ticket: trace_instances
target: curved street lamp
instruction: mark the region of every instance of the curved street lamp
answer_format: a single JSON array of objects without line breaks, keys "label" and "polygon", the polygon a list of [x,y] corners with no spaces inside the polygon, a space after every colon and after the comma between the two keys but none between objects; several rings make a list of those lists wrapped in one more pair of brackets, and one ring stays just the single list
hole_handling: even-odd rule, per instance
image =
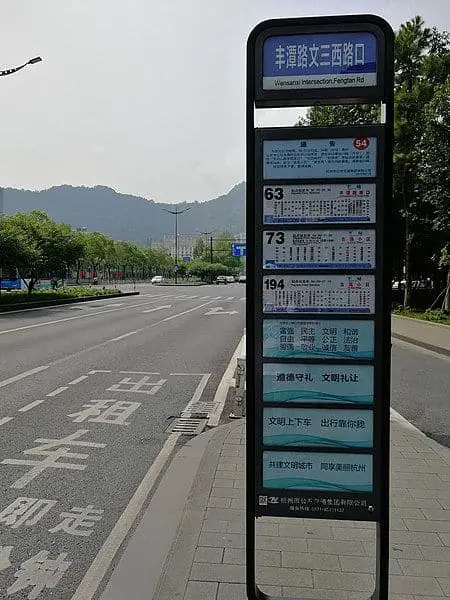
[{"label": "curved street lamp", "polygon": [[0,71],[0,76],[5,76],[13,74],[24,68],[24,67],[38,63],[42,61],[42,58],[39,56],[31,59],[26,62],[20,66]]},{"label": "curved street lamp", "polygon": [[[174,211],[162,208],[162,210],[170,214],[175,215],[175,261],[179,260],[178,259],[178,215],[182,214],[186,212],[193,207],[187,207],[186,209],[180,210],[174,210]],[[178,265],[176,261],[175,274],[175,284],[177,284],[177,275]]]}]

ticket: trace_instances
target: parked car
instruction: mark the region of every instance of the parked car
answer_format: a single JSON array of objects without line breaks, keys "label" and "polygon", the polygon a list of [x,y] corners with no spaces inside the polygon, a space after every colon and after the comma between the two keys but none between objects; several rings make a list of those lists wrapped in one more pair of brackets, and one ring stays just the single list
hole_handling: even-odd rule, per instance
[{"label": "parked car", "polygon": [[241,276],[240,274],[238,281],[241,283],[246,283],[246,276],[247,275],[243,274]]},{"label": "parked car", "polygon": [[218,275],[215,282],[217,284],[226,284],[228,283],[227,278],[227,276],[222,275]]},{"label": "parked car", "polygon": [[226,276],[227,283],[234,283],[234,277],[230,275],[231,276]]},{"label": "parked car", "polygon": [[151,280],[151,284],[156,285],[162,284],[164,280],[162,276],[156,275],[158,276],[154,276]]}]

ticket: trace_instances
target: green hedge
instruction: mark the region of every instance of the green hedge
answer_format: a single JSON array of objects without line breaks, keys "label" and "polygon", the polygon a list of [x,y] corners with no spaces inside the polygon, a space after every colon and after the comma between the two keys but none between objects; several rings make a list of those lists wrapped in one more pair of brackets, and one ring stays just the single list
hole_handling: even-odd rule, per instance
[{"label": "green hedge", "polygon": [[450,315],[444,311],[440,310],[430,310],[422,312],[412,309],[394,308],[392,312],[396,315],[419,319],[431,322],[443,324],[450,325]]},{"label": "green hedge", "polygon": [[32,292],[30,297],[27,290],[15,292],[8,292],[2,291],[0,298],[0,305],[6,305],[45,301],[60,300],[73,298],[92,297],[121,293],[116,289],[97,287],[64,287],[56,290],[37,290]]}]

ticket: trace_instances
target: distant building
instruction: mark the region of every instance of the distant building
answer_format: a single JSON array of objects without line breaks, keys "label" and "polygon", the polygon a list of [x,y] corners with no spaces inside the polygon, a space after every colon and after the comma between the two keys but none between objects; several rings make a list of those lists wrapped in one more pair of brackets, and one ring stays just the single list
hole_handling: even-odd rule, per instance
[{"label": "distant building", "polygon": [[[199,239],[205,239],[201,234],[178,234],[178,257],[189,256],[192,258],[194,248]],[[162,249],[168,252],[171,256],[175,257],[175,234],[167,234],[160,240],[152,242],[152,247]]]}]

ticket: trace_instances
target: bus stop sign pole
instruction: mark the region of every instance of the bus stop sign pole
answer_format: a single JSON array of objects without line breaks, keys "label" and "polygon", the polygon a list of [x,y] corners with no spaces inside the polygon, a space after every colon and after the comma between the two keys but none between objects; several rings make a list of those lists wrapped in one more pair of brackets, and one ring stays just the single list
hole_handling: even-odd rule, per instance
[{"label": "bus stop sign pole", "polygon": [[[246,200],[247,222],[247,293],[246,548],[246,576],[248,600],[271,598],[258,588],[255,573],[255,519],[262,517],[277,517],[369,521],[376,524],[376,564],[374,600],[388,600],[389,538],[390,274],[393,137],[393,32],[386,20],[370,15],[283,19],[261,22],[250,34],[247,47],[247,153]],[[346,126],[254,128],[255,109],[365,103],[378,106],[382,122],[364,125],[350,123]]]}]

